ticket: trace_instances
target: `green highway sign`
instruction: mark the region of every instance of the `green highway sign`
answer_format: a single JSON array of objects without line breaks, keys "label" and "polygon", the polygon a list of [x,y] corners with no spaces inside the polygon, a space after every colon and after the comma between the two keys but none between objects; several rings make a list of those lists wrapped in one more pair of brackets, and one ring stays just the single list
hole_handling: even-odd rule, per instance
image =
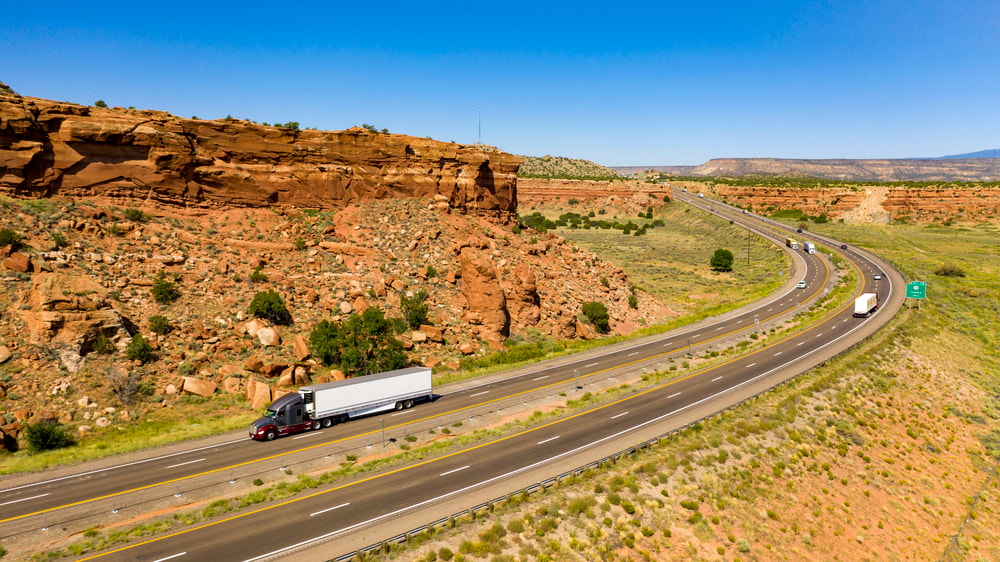
[{"label": "green highway sign", "polygon": [[909,282],[906,286],[906,297],[909,298],[926,299],[926,282]]}]

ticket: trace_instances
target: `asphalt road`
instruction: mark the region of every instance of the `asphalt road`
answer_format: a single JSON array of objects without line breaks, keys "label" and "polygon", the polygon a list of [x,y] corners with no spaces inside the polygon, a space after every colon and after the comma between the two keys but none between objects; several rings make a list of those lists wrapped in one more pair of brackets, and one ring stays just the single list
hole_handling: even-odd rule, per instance
[{"label": "asphalt road", "polygon": [[[540,478],[613,447],[622,448],[646,432],[660,431],[706,409],[721,409],[756,388],[809,367],[818,357],[833,353],[876,327],[873,321],[890,315],[902,279],[882,262],[852,248],[842,251],[836,241],[820,240],[826,246],[842,253],[857,265],[867,291],[876,291],[885,305],[870,319],[852,318],[850,305],[820,324],[755,352],[677,380],[647,388],[619,400],[525,431],[459,451],[257,509],[100,555],[109,560],[211,559],[247,560],[266,555],[304,557],[329,558],[391,536],[392,528],[435,519],[434,514],[483,493],[518,488],[518,482]],[[774,296],[744,310],[685,329],[591,353],[482,382],[437,389],[442,395],[434,402],[422,404],[386,424],[383,416],[357,420],[341,426],[263,444],[240,437],[192,450],[104,466],[76,473],[26,476],[0,491],[0,543],[7,533],[21,534],[62,525],[68,531],[118,508],[148,502],[147,510],[172,500],[171,490],[187,490],[200,481],[209,489],[263,470],[278,470],[300,456],[316,457],[322,451],[353,450],[385,433],[400,434],[407,426],[422,427],[523,400],[534,400],[546,393],[565,392],[614,373],[718,342],[758,328],[800,309],[830,285],[830,267],[821,256],[797,251],[789,284]],[[784,234],[772,234],[769,221],[739,212],[730,216],[768,237],[784,242]],[[714,212],[732,213],[732,208],[698,199],[689,202]],[[793,288],[799,279],[806,280],[806,289]],[[874,271],[886,274],[882,281],[873,280]]]}]

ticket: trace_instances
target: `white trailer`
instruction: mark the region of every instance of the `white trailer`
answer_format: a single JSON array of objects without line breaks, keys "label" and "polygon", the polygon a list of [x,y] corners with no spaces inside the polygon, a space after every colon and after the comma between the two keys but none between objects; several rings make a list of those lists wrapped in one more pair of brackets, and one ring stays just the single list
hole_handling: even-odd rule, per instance
[{"label": "white trailer", "polygon": [[431,368],[413,367],[321,384],[300,387],[299,393],[290,393],[277,398],[269,407],[264,415],[250,425],[250,436],[255,439],[271,440],[279,436],[324,427],[344,422],[351,418],[395,409],[400,410],[412,407],[415,401],[432,399],[432,385]]},{"label": "white trailer", "polygon": [[299,392],[306,406],[306,410],[312,419],[337,418],[341,419],[366,415],[396,409],[410,408],[415,400],[427,399],[431,398],[431,369],[424,367],[412,367],[403,369],[327,383],[300,387]]},{"label": "white trailer", "polygon": [[815,254],[816,252],[816,246],[813,242],[807,241],[806,240],[803,244],[803,248],[807,253],[811,254]]},{"label": "white trailer", "polygon": [[868,317],[873,312],[877,310],[879,304],[878,299],[878,295],[875,293],[864,293],[855,300],[853,317]]}]

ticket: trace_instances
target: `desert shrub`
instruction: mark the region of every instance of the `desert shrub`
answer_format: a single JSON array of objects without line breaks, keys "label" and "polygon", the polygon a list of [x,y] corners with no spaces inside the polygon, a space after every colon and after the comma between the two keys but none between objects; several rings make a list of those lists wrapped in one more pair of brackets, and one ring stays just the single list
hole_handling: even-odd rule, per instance
[{"label": "desert shrub", "polygon": [[58,249],[67,246],[69,242],[66,238],[62,233],[57,231],[50,232],[50,236],[54,247]]},{"label": "desert shrub", "polygon": [[731,271],[734,259],[732,252],[726,249],[720,249],[722,248],[716,250],[711,259],[710,264],[713,269],[720,271]]},{"label": "desert shrub", "polygon": [[340,323],[324,320],[318,323],[309,334],[310,349],[315,357],[325,365],[339,365],[342,370],[356,374],[364,375],[397,369],[407,366],[407,358],[401,342],[394,337],[406,326],[401,318],[385,318],[383,311],[377,307],[370,307],[361,314],[355,313]]},{"label": "desert shrub", "polygon": [[139,377],[137,373],[133,372],[126,372],[116,368],[110,368],[105,374],[107,381],[112,392],[123,404],[130,405],[134,400],[139,391]]},{"label": "desert shrub", "polygon": [[174,282],[167,279],[165,273],[161,271],[155,276],[151,290],[154,300],[161,305],[168,305],[176,301],[180,296],[180,292]]},{"label": "desert shrub", "polygon": [[24,427],[24,435],[30,449],[37,452],[57,449],[66,447],[72,444],[72,437],[68,428],[64,425],[49,421],[44,421],[33,424],[29,424]]},{"label": "desert shrub", "polygon": [[257,318],[265,319],[276,325],[290,325],[292,322],[292,317],[285,305],[280,295],[274,290],[269,290],[256,293],[248,308],[248,313]]},{"label": "desert shrub", "polygon": [[411,328],[416,329],[422,324],[427,324],[428,305],[425,302],[428,296],[427,290],[420,290],[411,297],[407,296],[404,292],[400,294],[400,307],[407,325]]},{"label": "desert shrub", "polygon": [[606,306],[602,303],[595,301],[591,301],[583,304],[581,310],[584,315],[594,326],[597,331],[601,333],[606,333],[610,331],[609,316]]},{"label": "desert shrub", "polygon": [[963,269],[959,266],[952,264],[945,264],[938,267],[934,270],[935,275],[946,277],[965,277],[966,275]]},{"label": "desert shrub", "polygon": [[92,351],[101,354],[105,355],[114,353],[116,350],[114,343],[104,334],[102,333],[98,335],[96,340],[92,347]]},{"label": "desert shrub", "polygon": [[142,211],[138,209],[130,208],[125,210],[124,214],[125,218],[131,221],[139,223],[143,223],[148,220],[148,216]]},{"label": "desert shrub", "polygon": [[168,334],[173,328],[168,319],[162,315],[154,315],[149,318],[150,331],[159,334]]},{"label": "desert shrub", "polygon": [[7,228],[0,228],[0,248],[9,245],[15,250],[20,248],[22,239],[21,235]]},{"label": "desert shrub", "polygon": [[637,298],[634,294],[630,294],[627,299],[628,305],[631,309],[637,309],[638,307],[638,300]]},{"label": "desert shrub", "polygon": [[94,106],[100,108],[106,108],[108,107],[107,103],[103,100],[98,99],[100,100],[98,100],[94,102]]},{"label": "desert shrub", "polygon": [[257,266],[251,273],[248,278],[253,283],[262,283],[267,281],[266,275],[262,272],[261,267]]},{"label": "desert shrub", "polygon": [[125,349],[126,358],[129,360],[136,360],[144,364],[154,360],[154,352],[150,343],[140,334],[136,334],[128,344]]}]

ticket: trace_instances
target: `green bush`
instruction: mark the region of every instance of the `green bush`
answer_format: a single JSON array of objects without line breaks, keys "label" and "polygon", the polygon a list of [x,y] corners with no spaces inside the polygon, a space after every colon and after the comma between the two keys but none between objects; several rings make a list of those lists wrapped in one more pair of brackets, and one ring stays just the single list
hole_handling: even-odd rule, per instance
[{"label": "green bush", "polygon": [[131,221],[139,223],[143,223],[148,220],[148,216],[142,211],[138,209],[130,208],[125,210],[125,218]]},{"label": "green bush", "polygon": [[938,267],[933,271],[935,275],[946,277],[965,277],[966,275],[963,269],[959,266],[952,264],[946,264]]},{"label": "green bush", "polygon": [[610,331],[609,315],[606,307],[603,303],[592,301],[583,304],[581,310],[584,315],[594,326],[597,331],[601,333],[606,333]]},{"label": "green bush", "polygon": [[22,237],[13,231],[7,228],[0,228],[0,248],[9,245],[15,250],[19,249],[21,247]]},{"label": "green bush", "polygon": [[420,290],[410,298],[404,293],[400,293],[400,307],[407,325],[414,330],[423,324],[427,324],[428,305],[425,302],[428,296],[427,290]]},{"label": "green bush", "polygon": [[632,309],[637,309],[638,307],[638,301],[637,297],[633,294],[628,295],[628,306]]},{"label": "green bush", "polygon": [[734,259],[732,252],[726,249],[717,249],[711,259],[710,264],[713,269],[720,271],[731,271]]},{"label": "green bush", "polygon": [[92,347],[92,351],[101,354],[105,355],[114,353],[116,350],[114,343],[104,334],[102,333],[98,335],[96,340]]},{"label": "green bush", "polygon": [[154,315],[149,318],[150,330],[153,332],[159,334],[168,334],[173,328],[168,319],[162,315]]},{"label": "green bush", "polygon": [[361,314],[354,313],[346,320],[340,323],[323,320],[314,327],[309,336],[311,353],[325,365],[338,365],[346,372],[363,375],[398,369],[406,366],[407,360],[402,344],[395,336],[404,329],[405,324],[401,318],[385,318],[383,311],[377,307],[370,307]]},{"label": "green bush", "polygon": [[136,360],[144,364],[154,360],[154,352],[152,346],[141,334],[136,334],[125,348],[125,352],[127,360]]},{"label": "green bush", "polygon": [[265,319],[276,325],[290,325],[292,322],[292,317],[279,294],[273,290],[269,290],[256,293],[248,308],[248,313],[257,318]]},{"label": "green bush", "polygon": [[103,100],[98,99],[100,100],[98,100],[94,102],[94,106],[100,108],[106,108],[108,107],[107,103]]},{"label": "green bush", "polygon": [[261,270],[259,266],[253,270],[249,276],[249,280],[253,283],[262,283],[268,281],[266,276]]},{"label": "green bush", "polygon": [[51,450],[67,447],[72,444],[72,439],[71,434],[68,428],[61,424],[47,421],[33,424],[29,424],[24,427],[24,435],[30,449],[36,452]]},{"label": "green bush", "polygon": [[161,271],[155,276],[152,287],[152,295],[155,301],[161,305],[168,305],[176,301],[180,296],[180,292],[174,282],[167,279],[165,273]]}]

